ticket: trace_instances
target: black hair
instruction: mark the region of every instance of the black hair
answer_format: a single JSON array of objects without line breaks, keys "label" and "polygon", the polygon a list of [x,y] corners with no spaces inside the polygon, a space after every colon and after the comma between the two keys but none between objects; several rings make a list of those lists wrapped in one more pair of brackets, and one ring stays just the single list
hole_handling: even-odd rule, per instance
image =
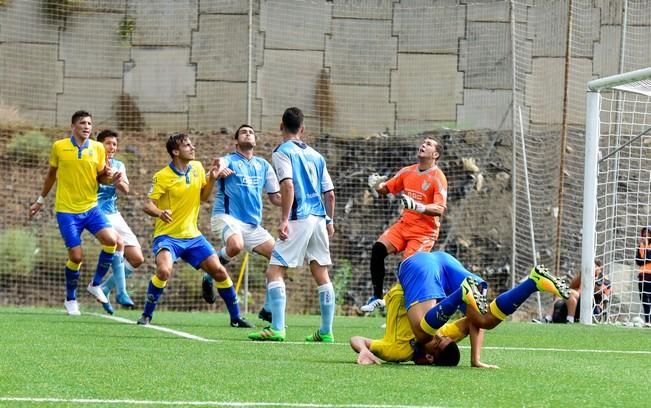
[{"label": "black hair", "polygon": [[72,124],[76,123],[79,119],[86,117],[88,117],[92,118],[92,116],[89,112],[82,110],[78,110],[80,111],[76,111],[72,116],[71,121]]},{"label": "black hair", "polygon": [[447,346],[436,355],[435,358],[434,364],[438,366],[458,366],[460,359],[460,352],[456,342],[450,342]]},{"label": "black hair", "polygon": [[234,136],[234,140],[235,138],[237,140],[239,133],[239,131],[243,128],[249,128],[253,130],[253,126],[247,124],[243,124],[239,126],[235,132]]},{"label": "black hair", "polygon": [[285,130],[289,133],[293,134],[297,134],[303,124],[304,117],[303,113],[299,108],[295,107],[290,107],[285,110],[282,117],[282,123]]},{"label": "black hair", "polygon": [[110,129],[107,129],[100,131],[97,136],[97,141],[99,142],[103,142],[106,138],[111,137],[118,139],[118,134],[117,132]]},{"label": "black hair", "polygon": [[166,148],[169,155],[173,158],[173,150],[178,150],[182,142],[188,139],[188,135],[184,133],[174,133],[170,135],[166,144]]}]

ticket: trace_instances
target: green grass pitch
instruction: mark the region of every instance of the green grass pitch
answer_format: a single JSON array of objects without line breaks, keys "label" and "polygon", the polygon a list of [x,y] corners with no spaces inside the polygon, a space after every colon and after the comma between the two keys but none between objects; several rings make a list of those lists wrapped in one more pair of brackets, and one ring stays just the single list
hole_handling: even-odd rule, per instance
[{"label": "green grass pitch", "polygon": [[[8,308],[0,308],[0,406],[71,406],[121,407],[126,406],[203,406],[368,407],[373,406],[396,407],[436,406],[441,407],[496,407],[599,406],[646,407],[651,404],[648,383],[651,366],[651,329],[634,329],[608,326],[546,325],[507,322],[486,334],[483,362],[500,365],[500,370],[483,370],[470,368],[468,340],[462,341],[462,363],[456,368],[425,367],[408,364],[384,364],[380,366],[359,366],[354,363],[356,355],[347,344],[351,335],[382,336],[382,318],[359,318],[339,317],[335,319],[335,344],[308,344],[302,340],[318,326],[318,316],[288,316],[287,343],[256,343],[245,338],[249,330],[230,328],[226,314],[157,312],[153,323],[182,333],[164,332],[104,318],[99,308],[82,308],[82,317],[67,317],[62,309]],[[139,312],[119,310],[117,315],[134,322]],[[197,338],[180,337],[183,332]],[[251,315],[249,319],[261,323]]]}]

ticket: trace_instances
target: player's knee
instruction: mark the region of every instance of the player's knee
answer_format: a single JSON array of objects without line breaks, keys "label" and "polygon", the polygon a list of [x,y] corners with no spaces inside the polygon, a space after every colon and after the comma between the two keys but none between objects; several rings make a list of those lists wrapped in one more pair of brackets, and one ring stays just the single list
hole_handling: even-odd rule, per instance
[{"label": "player's knee", "polygon": [[226,252],[228,256],[232,258],[236,256],[242,251],[244,247],[243,242],[237,241],[233,243],[229,242],[226,248]]},{"label": "player's knee", "polygon": [[144,262],[144,256],[140,253],[135,255],[133,254],[131,255],[126,257],[126,258],[129,263],[133,268],[137,268],[143,264]]},{"label": "player's knee", "polygon": [[372,260],[376,260],[383,261],[387,257],[388,253],[386,246],[380,242],[375,242],[372,248],[371,255]]},{"label": "player's knee", "polygon": [[172,268],[170,268],[166,265],[159,265],[156,270],[155,274],[160,280],[165,281],[166,281],[170,279],[172,274]]},{"label": "player's knee", "polygon": [[81,264],[82,262],[82,254],[80,253],[78,253],[73,254],[69,254],[69,256],[68,258],[72,263],[77,264]]}]

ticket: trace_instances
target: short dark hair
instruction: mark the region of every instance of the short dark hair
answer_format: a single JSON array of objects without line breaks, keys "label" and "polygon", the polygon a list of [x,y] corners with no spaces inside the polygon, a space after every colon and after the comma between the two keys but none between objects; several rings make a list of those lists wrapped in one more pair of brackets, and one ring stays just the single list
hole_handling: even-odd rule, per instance
[{"label": "short dark hair", "polygon": [[303,124],[304,117],[303,113],[299,108],[295,107],[287,108],[283,114],[282,119],[283,126],[286,131],[293,134],[298,133],[298,132]]},{"label": "short dark hair", "polygon": [[436,151],[439,155],[440,156],[436,159],[439,160],[441,157],[443,152],[441,151],[443,150],[442,147],[441,143],[435,138],[431,136],[427,136],[423,139],[428,139],[434,141],[435,143],[435,147]]},{"label": "short dark hair", "polygon": [[594,262],[595,266],[600,267],[604,266],[603,265],[603,263],[601,259],[597,258],[595,258]]},{"label": "short dark hair", "polygon": [[76,123],[79,119],[86,117],[88,117],[92,118],[92,116],[88,111],[80,110],[78,111],[77,111],[72,115],[71,122],[72,124]]},{"label": "short dark hair", "polygon": [[442,351],[435,356],[434,364],[438,366],[458,366],[460,359],[460,352],[456,342],[450,342]]},{"label": "short dark hair", "polygon": [[100,131],[97,136],[97,141],[99,142],[103,142],[106,138],[111,137],[118,139],[118,133],[115,131],[110,129],[107,129]]},{"label": "short dark hair", "polygon": [[166,148],[169,155],[173,158],[173,150],[178,150],[182,142],[188,139],[188,135],[184,133],[174,133],[170,135],[166,144]]},{"label": "short dark hair", "polygon": [[239,126],[235,132],[234,137],[234,139],[237,139],[239,134],[239,131],[243,128],[249,128],[253,130],[254,130],[253,126],[247,124],[243,124]]}]

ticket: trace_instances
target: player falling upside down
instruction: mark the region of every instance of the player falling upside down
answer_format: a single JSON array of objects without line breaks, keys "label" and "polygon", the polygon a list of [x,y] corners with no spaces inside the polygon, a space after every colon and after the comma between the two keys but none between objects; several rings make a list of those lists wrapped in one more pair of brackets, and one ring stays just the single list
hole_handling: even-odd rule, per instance
[{"label": "player falling upside down", "polygon": [[[100,209],[106,216],[118,234],[117,248],[112,261],[112,274],[101,286],[104,293],[108,299],[112,289],[116,288],[116,300],[118,304],[133,309],[134,304],[126,290],[126,278],[132,274],[144,261],[144,259],[139,241],[118,210],[117,205],[118,192],[125,195],[129,193],[129,183],[124,164],[118,160],[114,156],[118,148],[118,135],[115,131],[107,129],[100,132],[96,140],[104,145],[107,156],[107,165],[123,176],[111,185],[100,185],[98,193],[98,205]],[[113,308],[110,302],[101,304],[109,314],[113,314]]]},{"label": "player falling upside down", "polygon": [[209,199],[215,181],[223,168],[219,168],[217,159],[213,163],[207,176],[202,164],[195,160],[195,148],[186,134],[172,134],[165,145],[172,160],[168,165],[153,176],[151,189],[143,209],[146,214],[156,218],[154,229],[154,239],[152,247],[156,263],[156,271],[148,286],[146,303],[138,324],[149,325],[158,301],[173,271],[173,265],[179,257],[197,269],[202,269],[214,278],[229,311],[231,326],[238,327],[252,327],[241,317],[236,293],[229,275],[225,268],[221,265],[213,247],[200,232],[197,225],[200,203]]},{"label": "player falling upside down", "polygon": [[[402,262],[398,271],[399,286],[391,291],[386,298],[392,305],[387,314],[387,331],[383,340],[378,341],[359,337],[351,339],[351,346],[360,353],[358,364],[378,364],[382,358],[387,361],[407,361],[416,356],[419,363],[433,362],[438,365],[457,365],[459,360],[459,351],[456,342],[471,334],[471,366],[484,368],[495,367],[481,363],[480,354],[483,337],[482,329],[492,329],[514,312],[529,296],[537,291],[544,291],[566,299],[570,295],[567,286],[554,277],[542,265],[532,268],[528,278],[514,288],[499,295],[484,312],[486,305],[482,292],[487,286],[485,281],[465,269],[461,263],[452,256],[443,252],[417,253]],[[458,308],[468,315],[452,323],[446,324],[451,316]],[[394,298],[399,295],[401,285],[403,289],[406,312],[401,313],[400,305]],[[408,320],[415,342],[410,338],[406,328],[405,315]]]},{"label": "player falling upside down", "polygon": [[[218,179],[211,221],[212,232],[219,236],[224,245],[217,253],[223,266],[244,249],[260,254],[269,260],[275,241],[268,231],[261,226],[263,205],[262,197],[265,190],[272,204],[280,206],[281,202],[280,189],[275,172],[266,160],[253,154],[256,143],[256,136],[253,128],[249,125],[243,124],[237,130],[234,136],[236,143],[235,152],[229,154],[220,159],[224,168]],[[215,303],[216,295],[212,278],[208,274],[204,274],[202,285],[203,298],[210,304]],[[271,322],[271,314],[267,295],[264,304],[258,315],[261,319]]]},{"label": "player falling upside down", "polygon": [[383,287],[385,275],[385,258],[390,254],[403,252],[403,260],[418,251],[426,252],[431,250],[438,237],[441,216],[446,209],[447,191],[447,179],[437,164],[441,154],[441,144],[430,138],[425,138],[417,151],[418,163],[401,169],[394,177],[387,181],[385,176],[373,175],[369,176],[369,186],[380,194],[401,194],[401,200],[404,206],[404,210],[400,219],[386,230],[372,246],[370,265],[373,295],[360,310],[371,313],[376,307],[383,307]]}]

